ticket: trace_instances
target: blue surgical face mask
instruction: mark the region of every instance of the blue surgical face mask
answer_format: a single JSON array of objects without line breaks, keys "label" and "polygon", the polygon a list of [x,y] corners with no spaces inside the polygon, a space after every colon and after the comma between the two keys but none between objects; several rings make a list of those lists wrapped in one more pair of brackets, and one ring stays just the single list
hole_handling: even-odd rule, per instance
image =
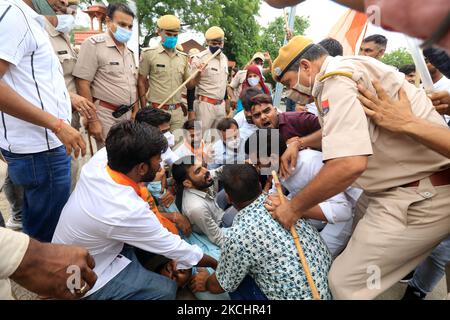
[{"label": "blue surgical face mask", "polygon": [[176,47],[178,39],[178,36],[173,36],[175,37],[167,37],[161,42],[164,47],[168,49],[172,49]]},{"label": "blue surgical face mask", "polygon": [[116,26],[116,32],[113,33],[114,38],[118,41],[122,43],[125,43],[129,41],[132,35],[132,31],[130,30],[128,30],[120,26]]},{"label": "blue surgical face mask", "polygon": [[58,24],[57,25],[55,29],[60,32],[65,33],[69,33],[73,28],[75,24],[75,18],[73,15],[67,14],[65,15],[57,15]]}]

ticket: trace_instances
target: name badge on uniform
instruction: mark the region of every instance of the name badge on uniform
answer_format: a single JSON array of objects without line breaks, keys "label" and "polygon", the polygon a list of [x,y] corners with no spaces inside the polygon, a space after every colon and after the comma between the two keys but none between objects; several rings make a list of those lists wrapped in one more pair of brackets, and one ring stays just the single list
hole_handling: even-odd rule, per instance
[{"label": "name badge on uniform", "polygon": [[57,51],[58,56],[59,55],[66,54],[69,52],[67,50],[63,50],[61,51]]},{"label": "name badge on uniform", "polygon": [[157,64],[156,66],[158,67],[165,68],[165,65],[163,64]]},{"label": "name badge on uniform", "polygon": [[219,70],[215,68],[211,68],[212,69],[210,70],[217,71]]},{"label": "name badge on uniform", "polygon": [[108,64],[113,65],[118,65],[121,63],[117,62],[111,62]]}]

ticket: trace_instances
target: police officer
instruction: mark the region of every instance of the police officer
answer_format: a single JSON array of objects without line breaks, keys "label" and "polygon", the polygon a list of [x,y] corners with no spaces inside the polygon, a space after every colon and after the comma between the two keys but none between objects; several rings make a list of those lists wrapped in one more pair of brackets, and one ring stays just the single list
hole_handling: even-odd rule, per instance
[{"label": "police officer", "polygon": [[[77,94],[74,76],[72,74],[78,57],[70,42],[69,33],[75,24],[75,17],[79,0],[69,0],[66,12],[58,12],[58,15],[52,16],[46,16],[45,23],[45,29],[48,33],[51,44],[61,64],[65,82],[67,88],[70,96],[72,108],[72,117],[71,126],[78,130],[81,128],[80,117],[81,113],[86,120],[91,120],[96,119],[95,105],[87,99]],[[71,191],[75,186],[80,168],[78,159],[71,158]],[[101,138],[101,131],[96,132],[89,132],[95,137]]]},{"label": "police officer", "polygon": [[[415,115],[436,125],[446,126],[423,90],[419,90],[405,80],[403,75],[392,68],[368,57],[329,57],[326,51],[306,37],[296,36],[286,45],[280,49],[278,58],[274,61],[272,73],[276,81],[281,82],[296,93],[295,99],[302,103],[312,97],[315,99],[322,121],[322,148],[325,164],[315,179],[290,201],[278,206],[274,198],[267,203],[267,207],[276,219],[286,227],[290,227],[299,218],[308,218],[312,213],[307,211],[313,206],[347,188],[352,184],[363,189],[368,197],[368,207],[363,218],[358,223],[346,249],[334,262],[329,273],[329,284],[335,299],[372,299],[390,287],[417,266],[450,232],[450,160],[405,135],[394,134],[376,126],[365,114],[358,97],[357,83],[361,83],[372,92],[376,92],[371,81],[380,80],[389,97],[396,99],[398,94],[409,97]],[[301,148],[296,144],[288,146],[292,149]]]},{"label": "police officer", "polygon": [[[73,72],[79,94],[91,101],[95,101],[98,119],[88,119],[88,130],[97,131],[102,127],[102,139],[96,136],[97,150],[104,146],[104,139],[112,126],[116,123],[134,116],[138,112],[137,85],[137,70],[133,53],[126,45],[132,34],[134,14],[128,6],[118,3],[108,5],[106,21],[108,31],[102,34],[91,36],[82,43],[79,56]],[[121,106],[127,106],[133,113],[127,112],[118,118],[114,118],[113,113]]]},{"label": "police officer", "polygon": [[[172,15],[166,15],[159,18],[157,22],[158,30],[158,34],[161,38],[161,43],[156,47],[145,50],[141,55],[140,61],[138,82],[139,86],[139,94],[142,106],[148,105],[151,107],[157,107],[181,85],[190,75],[187,55],[176,48],[179,33],[181,26],[179,19]],[[181,103],[181,89],[164,105],[160,108],[171,114],[170,131],[173,132],[178,129],[182,128],[185,118]]]},{"label": "police officer", "polygon": [[[215,128],[219,121],[226,117],[226,109],[225,104],[228,74],[228,58],[221,52],[216,58],[209,62],[202,72],[198,73],[197,77],[194,78],[192,82],[196,87],[196,99],[194,103],[194,111],[196,115],[196,120],[201,122],[203,132],[211,128]],[[191,69],[192,71],[202,67],[206,60],[218,50],[224,48],[224,32],[220,27],[214,26],[207,30],[205,34],[206,41],[209,49],[203,51],[193,57]]]}]

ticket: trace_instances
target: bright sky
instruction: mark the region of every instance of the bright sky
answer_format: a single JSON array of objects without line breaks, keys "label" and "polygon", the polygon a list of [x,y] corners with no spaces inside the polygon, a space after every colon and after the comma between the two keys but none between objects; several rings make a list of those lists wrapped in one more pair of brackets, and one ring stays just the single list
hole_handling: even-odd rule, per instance
[{"label": "bright sky", "polygon": [[[318,42],[327,36],[330,30],[347,8],[337,4],[329,0],[310,0],[296,6],[296,15],[309,17],[310,26],[306,31],[306,35],[310,37],[316,42]],[[385,35],[388,39],[387,52],[391,51],[400,47],[407,47],[406,42],[402,34],[387,31],[373,25],[369,24],[366,36],[377,33]],[[272,21],[283,14],[283,10],[274,8],[262,1],[261,8],[257,19],[261,26],[266,27]],[[180,35],[179,42],[181,43],[192,38],[201,43],[205,42],[202,33],[186,32]],[[89,19],[87,15],[79,11],[77,18],[77,24],[87,26],[89,25]],[[289,8],[286,8],[288,13]]]}]

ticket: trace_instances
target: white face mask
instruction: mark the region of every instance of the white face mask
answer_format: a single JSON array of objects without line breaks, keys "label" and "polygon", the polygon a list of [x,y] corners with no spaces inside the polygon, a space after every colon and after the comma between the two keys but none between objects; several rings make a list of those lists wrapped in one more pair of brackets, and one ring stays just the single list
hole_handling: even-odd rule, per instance
[{"label": "white face mask", "polygon": [[248,78],[248,82],[251,87],[253,87],[257,86],[260,81],[260,78],[258,77],[251,77],[253,78]]},{"label": "white face mask", "polygon": [[164,132],[164,137],[167,139],[169,147],[173,147],[175,144],[175,136],[169,131],[165,133]]},{"label": "white face mask", "polygon": [[237,137],[233,137],[235,138],[227,139],[226,144],[227,148],[234,150],[234,149],[238,149],[240,144],[240,139]]},{"label": "white face mask", "polygon": [[[298,75],[298,79],[297,84],[293,87],[291,89],[289,95],[288,93],[288,98],[297,102],[300,104],[304,105],[308,103],[311,99],[312,93],[312,87],[307,87],[300,84],[300,69],[299,67]],[[305,95],[303,95],[299,94],[301,93]]]},{"label": "white face mask", "polygon": [[64,14],[66,15],[58,15],[56,16],[58,21],[58,23],[55,29],[60,32],[63,33],[69,33],[73,28],[75,24],[75,18],[73,15],[69,14]]},{"label": "white face mask", "polygon": [[263,73],[263,69],[264,69],[262,65],[257,65],[257,66],[259,69],[261,73],[262,75]]}]

